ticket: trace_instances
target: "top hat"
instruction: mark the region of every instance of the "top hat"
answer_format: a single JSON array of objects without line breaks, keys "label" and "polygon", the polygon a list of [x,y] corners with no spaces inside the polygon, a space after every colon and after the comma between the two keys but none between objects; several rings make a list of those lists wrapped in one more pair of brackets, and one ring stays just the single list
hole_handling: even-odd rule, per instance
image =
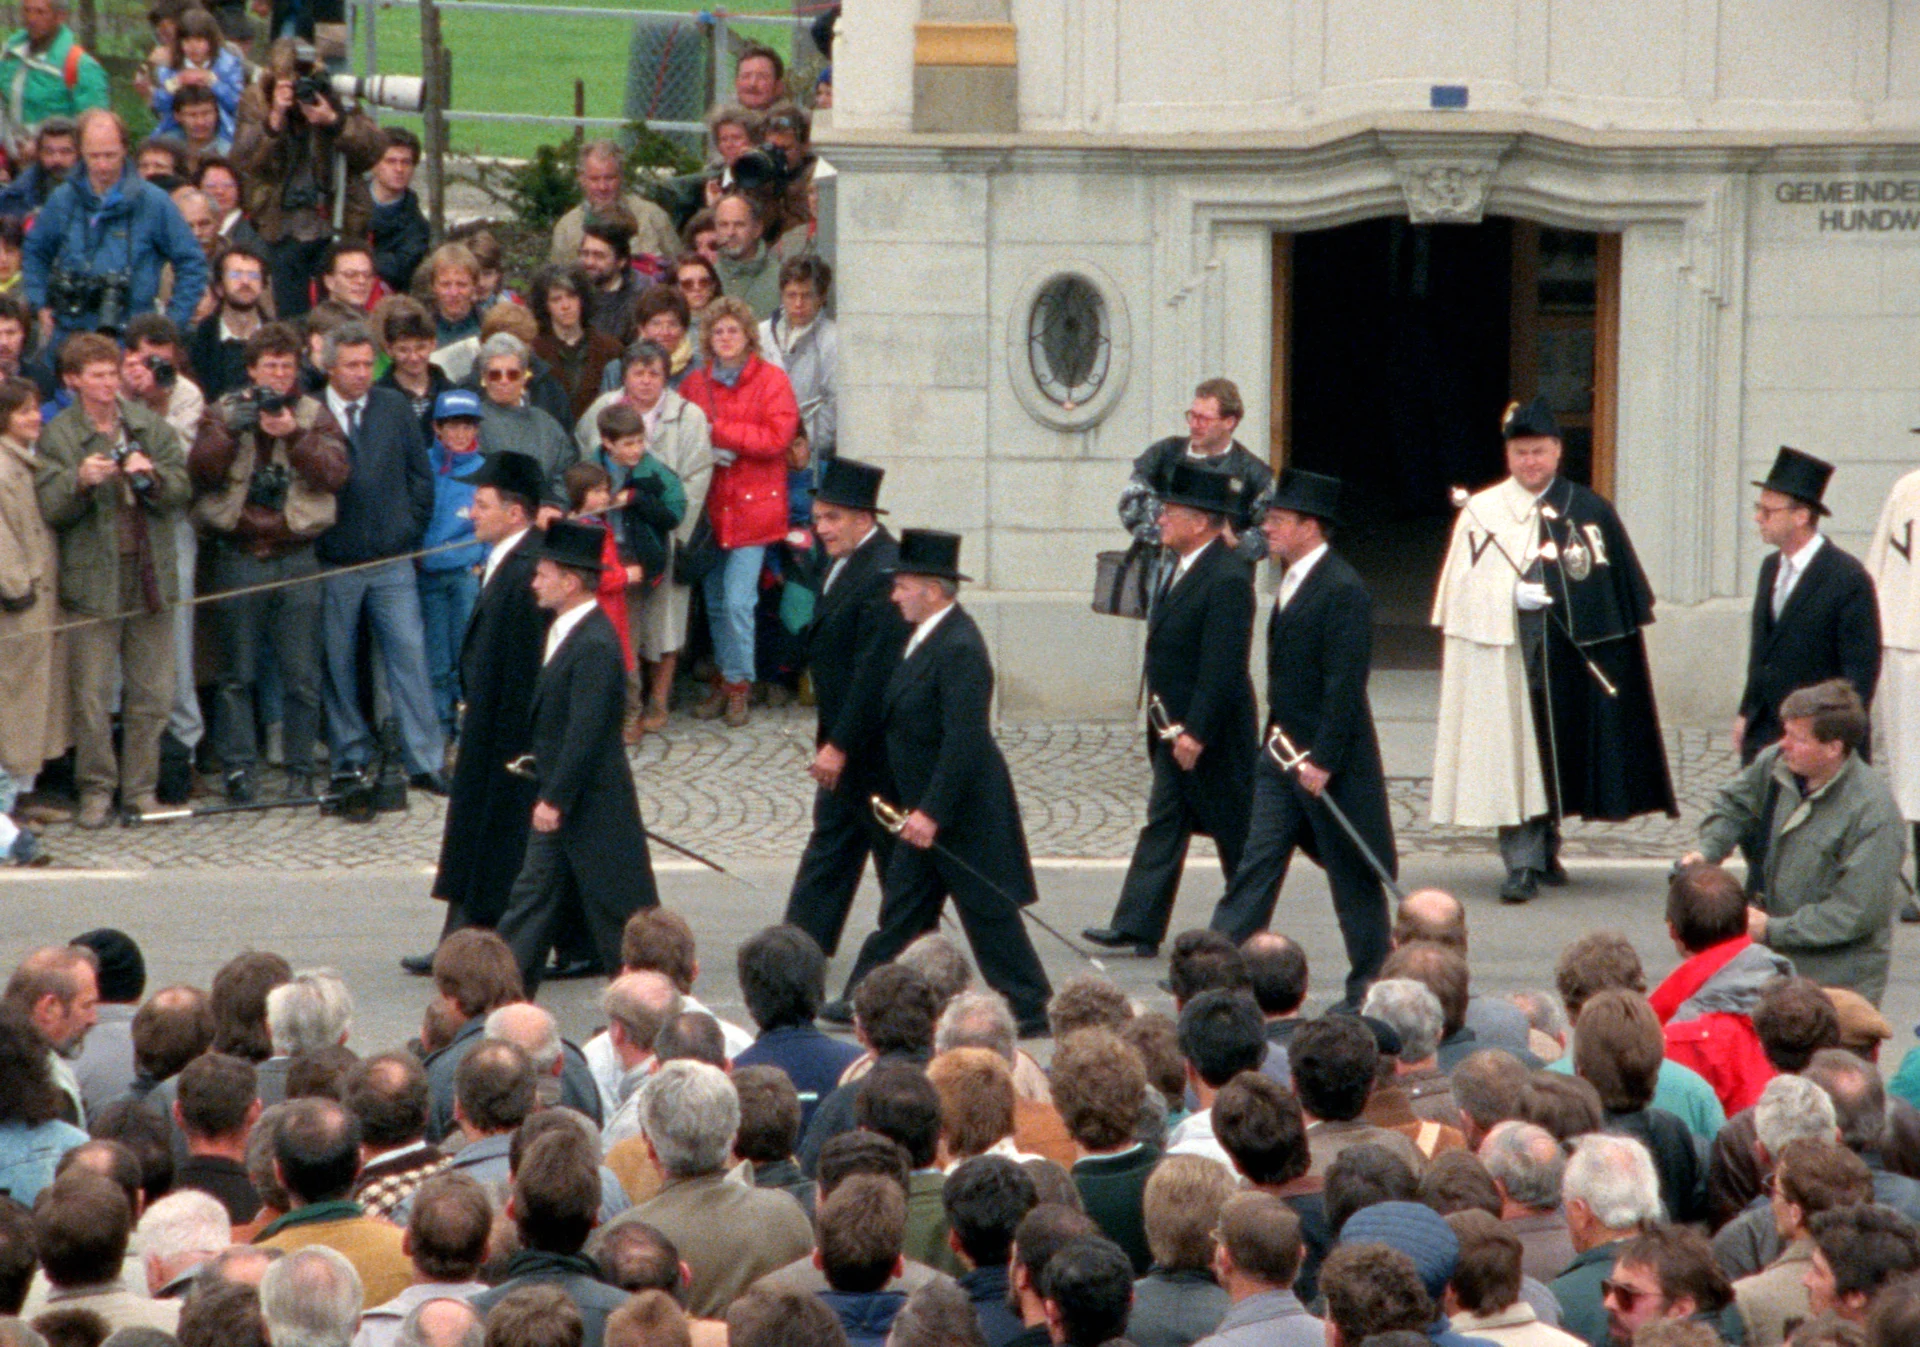
[{"label": "top hat", "polygon": [[1284,470],[1264,503],[1267,509],[1284,509],[1334,524],[1340,523],[1339,505],[1343,485],[1339,479],[1331,476],[1291,468]]},{"label": "top hat", "polygon": [[481,419],[482,411],[479,396],[470,390],[462,388],[452,388],[440,393],[435,402],[432,418],[435,422],[458,418]]},{"label": "top hat", "polygon": [[1822,502],[1824,492],[1834,470],[1833,465],[1796,449],[1782,445],[1766,479],[1752,484],[1790,497],[1809,506],[1820,516],[1831,513]]},{"label": "top hat", "polygon": [[598,576],[602,568],[606,529],[599,525],[575,520],[557,519],[547,526],[543,542],[535,551],[535,559],[551,561],[558,565]]},{"label": "top hat", "polygon": [[937,530],[903,529],[899,538],[897,563],[891,568],[893,573],[924,576],[952,581],[968,581],[972,578],[959,572],[958,565],[962,538],[959,534]]},{"label": "top hat", "polygon": [[1163,503],[1182,506],[1214,514],[1228,515],[1238,508],[1245,483],[1241,478],[1216,470],[1181,461],[1175,463],[1169,478],[1168,489],[1162,497]]},{"label": "top hat", "polygon": [[1503,414],[1500,427],[1504,441],[1522,437],[1542,437],[1561,438],[1561,430],[1545,397],[1536,396],[1527,403],[1511,402]]},{"label": "top hat", "polygon": [[819,502],[877,514],[886,513],[876,504],[885,469],[854,460],[836,457],[827,460],[823,467],[819,483],[812,491],[813,498]]},{"label": "top hat", "polygon": [[510,451],[501,451],[487,456],[481,465],[467,481],[473,487],[490,486],[501,492],[523,497],[537,505],[545,494],[546,477],[538,461],[528,455]]}]

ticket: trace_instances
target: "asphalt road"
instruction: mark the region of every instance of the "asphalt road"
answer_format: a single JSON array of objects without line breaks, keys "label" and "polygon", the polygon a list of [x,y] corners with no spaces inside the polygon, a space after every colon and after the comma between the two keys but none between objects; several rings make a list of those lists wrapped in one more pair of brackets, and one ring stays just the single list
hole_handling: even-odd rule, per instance
[{"label": "asphalt road", "polygon": [[[276,949],[298,967],[330,965],[344,974],[357,1000],[356,1024],[348,1044],[364,1054],[399,1045],[417,1032],[431,987],[399,971],[398,956],[427,949],[440,926],[441,908],[427,898],[427,870],[398,867],[319,871],[227,869],[0,873],[0,966],[10,966],[27,950],[105,924],[131,932],[146,952],[150,989],[181,981],[205,987],[221,962],[247,947]],[[1468,895],[1474,989],[1479,994],[1552,986],[1552,964],[1563,945],[1592,928],[1618,927],[1633,939],[1654,982],[1679,962],[1662,921],[1665,861],[1589,861],[1572,865],[1573,883],[1520,908],[1503,907],[1490,897],[1499,879],[1497,861],[1488,858],[1412,854],[1401,861],[1406,879]],[[743,884],[674,860],[658,866],[662,900],[688,917],[701,941],[703,969],[695,992],[718,1012],[745,1023],[732,952],[742,938],[779,917],[792,868],[761,861],[742,866]],[[1335,999],[1346,964],[1320,871],[1302,863],[1288,879],[1273,924],[1306,947],[1315,979],[1310,1008]],[[1076,860],[1040,863],[1041,913],[1069,935],[1107,920],[1125,863]],[[1920,927],[1897,928],[1893,975],[1883,1008],[1896,1031],[1882,1058],[1889,1072],[1912,1043],[1920,1009]],[[599,983],[551,983],[540,995],[576,1041],[600,1024],[595,1005]],[[1218,870],[1207,860],[1190,867],[1172,929],[1203,926],[1221,889]],[[1171,1010],[1171,999],[1156,986],[1165,962],[1109,957],[1108,973],[1149,1009]],[[870,884],[857,905],[832,973],[835,993],[874,917],[876,899]],[[1087,966],[1051,937],[1036,931],[1036,947],[1056,984]]]}]

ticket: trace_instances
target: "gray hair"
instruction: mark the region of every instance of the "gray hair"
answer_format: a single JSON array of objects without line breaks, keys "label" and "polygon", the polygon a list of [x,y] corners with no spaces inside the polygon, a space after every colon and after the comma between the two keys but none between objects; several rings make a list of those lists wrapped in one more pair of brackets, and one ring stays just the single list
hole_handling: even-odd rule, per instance
[{"label": "gray hair", "polygon": [[577,154],[577,166],[583,166],[592,161],[599,160],[612,162],[618,165],[623,165],[625,161],[624,153],[620,146],[611,140],[601,139],[585,142]]},{"label": "gray hair", "polygon": [[180,1189],[158,1200],[143,1213],[137,1227],[138,1245],[144,1254],[164,1259],[170,1259],[190,1254],[215,1255],[232,1243],[231,1226],[225,1206],[207,1193],[193,1189]]},{"label": "gray hair", "polygon": [[704,1063],[684,1059],[666,1064],[641,1087],[639,1110],[641,1127],[657,1155],[663,1172],[670,1178],[695,1177],[718,1172],[726,1166],[740,1123],[739,1096],[723,1071]]},{"label": "gray hair", "polygon": [[292,980],[271,990],[266,997],[266,1016],[269,1034],[275,1053],[292,1056],[339,1045],[351,1029],[355,1010],[353,998],[340,974],[329,968],[298,971]]},{"label": "gray hair", "polygon": [[610,1022],[619,1024],[629,1040],[636,1048],[649,1049],[661,1025],[681,1013],[683,1000],[673,982],[662,973],[647,970],[622,974],[609,983],[600,1000],[600,1008]]},{"label": "gray hair", "polygon": [[518,337],[509,332],[502,331],[492,334],[480,347],[476,357],[479,367],[483,372],[492,360],[508,356],[515,360],[522,370],[530,369],[531,356],[530,347]]},{"label": "gray hair", "polygon": [[973,985],[974,977],[972,966],[951,940],[936,930],[925,934],[913,941],[896,956],[895,962],[920,973],[933,989],[937,1000],[944,1005]]},{"label": "gray hair", "polygon": [[1754,1122],[1757,1139],[1770,1157],[1777,1159],[1791,1141],[1803,1139],[1834,1141],[1839,1127],[1834,1101],[1822,1087],[1799,1075],[1782,1074],[1770,1081],[1754,1106]]},{"label": "gray hair", "polygon": [[372,330],[363,323],[356,321],[343,324],[323,336],[320,360],[322,370],[331,371],[336,363],[340,349],[349,346],[369,346],[378,349]]},{"label": "gray hair", "polygon": [[990,1050],[1011,1063],[1016,1060],[1017,1027],[1007,1001],[997,993],[988,991],[968,991],[954,997],[940,1016],[935,1031],[935,1053],[940,1054],[957,1048],[976,1047]]},{"label": "gray hair", "polygon": [[1513,1203],[1542,1212],[1560,1208],[1567,1157],[1557,1138],[1543,1128],[1527,1122],[1507,1121],[1497,1124],[1482,1143],[1479,1158]]},{"label": "gray hair", "polygon": [[[403,1319],[394,1342],[396,1347],[484,1347],[485,1338],[484,1317],[466,1300],[449,1297],[438,1297],[420,1302]],[[468,1315],[468,1327],[452,1345],[443,1334],[430,1341],[421,1323],[430,1308],[437,1305],[456,1305]]]},{"label": "gray hair", "polygon": [[487,1015],[483,1036],[489,1040],[513,1043],[527,1053],[536,1075],[549,1075],[561,1059],[562,1041],[557,1022],[544,1008],[525,1002],[518,1002],[496,1008]]},{"label": "gray hair", "polygon": [[1635,1138],[1593,1132],[1578,1139],[1565,1171],[1561,1190],[1563,1203],[1578,1199],[1586,1203],[1600,1224],[1609,1231],[1626,1231],[1663,1221],[1658,1175],[1648,1149]]},{"label": "gray hair", "polygon": [[1382,1020],[1394,1028],[1401,1041],[1400,1061],[1410,1063],[1421,1062],[1433,1056],[1444,1034],[1444,1015],[1438,998],[1426,984],[1405,978],[1389,978],[1374,983],[1365,998],[1362,1013]]},{"label": "gray hair", "polygon": [[303,1247],[268,1267],[259,1287],[262,1312],[273,1347],[347,1347],[355,1332],[364,1300],[362,1280],[347,1259],[331,1248],[318,1244]]},{"label": "gray hair", "polygon": [[1572,1029],[1563,1003],[1553,991],[1530,989],[1510,993],[1507,1000],[1523,1012],[1531,1028],[1549,1036],[1564,1044]]},{"label": "gray hair", "polygon": [[291,1210],[292,1199],[277,1177],[277,1137],[291,1105],[284,1102],[267,1107],[261,1114],[248,1136],[245,1154],[245,1166],[249,1180],[264,1205],[283,1212]]},{"label": "gray hair", "polygon": [[170,1333],[155,1327],[130,1325],[115,1329],[102,1343],[100,1347],[178,1347],[178,1340]]}]

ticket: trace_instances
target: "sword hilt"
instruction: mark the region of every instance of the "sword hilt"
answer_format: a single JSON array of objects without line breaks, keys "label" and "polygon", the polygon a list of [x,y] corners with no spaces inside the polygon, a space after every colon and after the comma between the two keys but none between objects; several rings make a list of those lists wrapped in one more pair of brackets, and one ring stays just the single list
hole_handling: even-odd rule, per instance
[{"label": "sword hilt", "polygon": [[531,753],[524,753],[508,761],[503,767],[506,772],[519,778],[527,780],[538,780],[535,756]]},{"label": "sword hilt", "polygon": [[1164,742],[1172,743],[1185,733],[1184,725],[1173,721],[1163,701],[1158,694],[1149,694],[1148,715],[1150,725],[1157,736]]},{"label": "sword hilt", "polygon": [[876,819],[887,832],[896,836],[901,832],[907,817],[907,813],[877,794],[870,796],[870,808]]},{"label": "sword hilt", "polygon": [[1277,724],[1272,727],[1264,748],[1271,760],[1284,771],[1295,771],[1309,761],[1307,754],[1294,745],[1281,726]]}]

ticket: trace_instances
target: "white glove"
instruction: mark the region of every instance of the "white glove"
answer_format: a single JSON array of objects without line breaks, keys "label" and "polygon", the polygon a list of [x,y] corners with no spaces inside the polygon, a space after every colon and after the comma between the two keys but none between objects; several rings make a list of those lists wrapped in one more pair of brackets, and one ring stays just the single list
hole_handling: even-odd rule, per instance
[{"label": "white glove", "polygon": [[1518,610],[1530,612],[1544,610],[1554,603],[1551,595],[1544,584],[1539,582],[1521,580],[1516,582],[1514,590],[1514,601]]},{"label": "white glove", "polygon": [[717,466],[729,466],[737,462],[737,454],[733,451],[715,445],[711,451],[712,459]]}]

